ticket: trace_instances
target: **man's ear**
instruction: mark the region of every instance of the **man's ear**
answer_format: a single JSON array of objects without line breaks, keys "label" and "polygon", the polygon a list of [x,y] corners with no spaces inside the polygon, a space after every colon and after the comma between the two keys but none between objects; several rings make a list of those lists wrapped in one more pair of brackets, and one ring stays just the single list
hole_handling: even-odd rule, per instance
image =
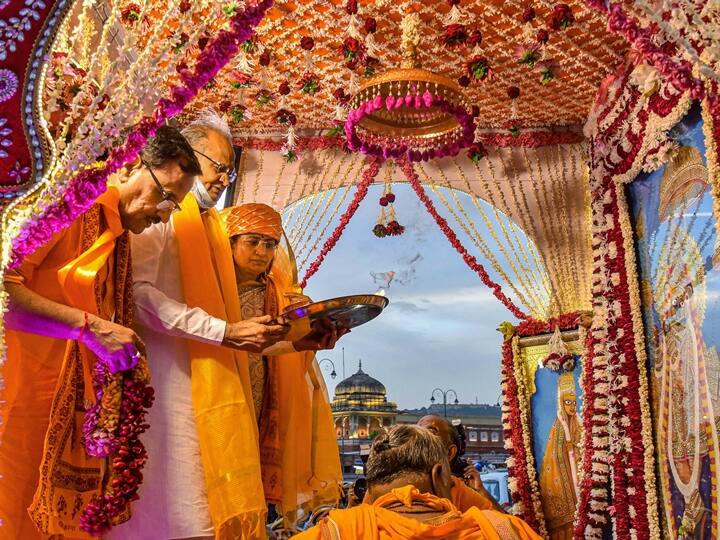
[{"label": "man's ear", "polygon": [[458,448],[455,444],[451,444],[448,449],[448,461],[451,463],[456,456],[458,452]]},{"label": "man's ear", "polygon": [[139,156],[131,161],[127,163],[118,171],[117,175],[121,183],[126,182],[133,172],[141,168],[142,166],[141,158]]},{"label": "man's ear", "polygon": [[450,499],[451,495],[452,480],[450,474],[449,467],[442,463],[436,463],[433,467],[430,474],[431,478],[430,477],[433,493],[437,496],[443,498]]}]

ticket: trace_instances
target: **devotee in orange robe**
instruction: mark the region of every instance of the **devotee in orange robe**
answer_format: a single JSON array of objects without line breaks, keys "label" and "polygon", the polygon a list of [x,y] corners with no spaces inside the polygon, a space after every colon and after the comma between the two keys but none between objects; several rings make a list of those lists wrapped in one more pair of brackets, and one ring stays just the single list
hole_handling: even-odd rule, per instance
[{"label": "devotee in orange robe", "polygon": [[351,539],[364,540],[441,539],[473,540],[526,539],[536,540],[541,538],[521,519],[492,510],[483,510],[473,507],[464,512],[459,511],[449,499],[452,486],[450,467],[442,441],[429,431],[412,425],[397,425],[374,440],[366,467],[368,488],[368,495],[363,504],[349,509],[333,511],[316,526],[294,537],[300,540],[326,540]]},{"label": "devotee in orange robe", "polygon": [[[451,477],[453,483],[450,500],[461,511],[465,511],[473,507],[483,510],[495,510],[504,513],[503,509],[485,488],[478,472],[471,463],[463,467],[453,467],[453,463],[457,461],[461,454],[460,449],[462,444],[454,427],[447,419],[434,415],[428,415],[423,417],[418,421],[417,425],[432,432],[440,438],[446,448],[448,460],[451,464],[451,469],[453,473]],[[461,477],[456,474],[457,468],[462,468]],[[472,484],[467,485],[466,480]]]},{"label": "devotee in orange robe", "polygon": [[10,299],[9,312],[5,315],[7,351],[0,431],[0,538],[30,540],[60,533],[66,538],[91,538],[78,529],[82,509],[100,490],[108,467],[104,460],[87,457],[82,439],[86,406],[95,400],[91,372],[96,361],[105,361],[112,373],[135,367],[145,345],[131,329],[132,303],[128,230],[138,233],[154,222],[166,221],[190,188],[201,168],[186,140],[175,128],[161,127],[142,152],[141,157],[111,177],[113,183],[88,211],[5,276],[4,284]]}]

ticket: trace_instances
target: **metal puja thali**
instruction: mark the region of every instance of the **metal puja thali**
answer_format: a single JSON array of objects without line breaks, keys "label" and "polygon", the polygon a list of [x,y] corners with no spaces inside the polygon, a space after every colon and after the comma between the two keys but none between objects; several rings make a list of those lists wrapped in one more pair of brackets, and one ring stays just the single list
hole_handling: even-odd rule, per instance
[{"label": "metal puja thali", "polygon": [[310,327],[316,321],[328,321],[338,328],[353,328],[363,324],[377,317],[390,302],[386,297],[378,295],[355,295],[335,298],[312,303],[302,306],[292,308],[280,315],[277,320],[294,325],[304,319]]}]

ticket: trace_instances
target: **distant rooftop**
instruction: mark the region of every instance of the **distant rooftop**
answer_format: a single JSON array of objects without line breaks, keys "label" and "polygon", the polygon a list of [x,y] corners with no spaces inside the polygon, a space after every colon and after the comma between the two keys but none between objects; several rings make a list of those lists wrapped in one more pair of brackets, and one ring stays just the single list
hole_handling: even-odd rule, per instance
[{"label": "distant rooftop", "polygon": [[[447,413],[448,417],[453,416],[467,416],[490,417],[501,418],[501,408],[499,405],[481,404],[447,404]],[[434,414],[442,416],[444,412],[444,408],[443,404],[434,404],[427,407],[416,409],[405,409],[398,411],[400,414],[419,415],[425,415]]]}]

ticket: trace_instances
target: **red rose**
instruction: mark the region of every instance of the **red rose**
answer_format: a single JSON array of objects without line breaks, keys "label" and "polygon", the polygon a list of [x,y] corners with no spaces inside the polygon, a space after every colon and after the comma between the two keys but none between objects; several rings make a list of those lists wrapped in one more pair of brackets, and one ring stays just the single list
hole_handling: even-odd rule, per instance
[{"label": "red rose", "polygon": [[460,0],[448,0],[449,5],[452,6],[456,6],[460,4]]},{"label": "red rose", "polygon": [[555,30],[558,30],[562,28],[566,28],[575,21],[570,7],[566,4],[556,4],[553,8],[553,10],[548,21],[551,28]]},{"label": "red rose", "polygon": [[468,37],[465,27],[461,24],[451,24],[445,27],[445,34],[444,41],[446,45],[450,46],[454,46],[459,45],[466,42]]},{"label": "red rose", "polygon": [[346,10],[348,14],[356,14],[358,10],[358,7],[357,0],[348,0],[346,6]]},{"label": "red rose", "polygon": [[278,89],[278,93],[282,95],[288,95],[291,91],[290,85],[286,80],[279,85]]},{"label": "red rose", "polygon": [[367,17],[364,22],[364,27],[367,33],[372,33],[376,32],[377,28],[377,23],[375,19],[371,17]]},{"label": "red rose", "polygon": [[220,102],[219,107],[218,107],[220,112],[226,112],[231,106],[231,102],[228,100],[222,100],[224,101]]},{"label": "red rose", "polygon": [[191,2],[188,0],[182,0],[179,5],[179,10],[181,13],[185,13],[190,10],[191,6]]},{"label": "red rose", "polygon": [[521,16],[521,22],[526,23],[528,23],[534,19],[536,15],[535,10],[531,7],[526,7]]},{"label": "red rose", "polygon": [[175,67],[177,73],[181,73],[182,71],[186,70],[188,66],[187,65],[185,62],[180,62],[176,65],[176,69]]},{"label": "red rose", "polygon": [[344,88],[340,87],[337,87],[333,93],[333,97],[339,102],[342,103],[346,103],[349,99],[350,95],[349,97],[345,92]]},{"label": "red rose", "polygon": [[468,36],[468,40],[467,40],[469,45],[472,46],[480,45],[482,42],[482,34],[480,30],[476,29],[472,30]]},{"label": "red rose", "polygon": [[542,43],[544,44],[548,42],[549,38],[549,34],[547,30],[541,29],[537,32],[536,36],[536,40],[538,43]]},{"label": "red rose", "polygon": [[395,199],[395,195],[392,193],[387,193],[385,196],[388,202],[390,203],[394,203]]},{"label": "red rose", "polygon": [[507,94],[510,99],[515,99],[519,97],[520,93],[520,89],[516,86],[509,86],[507,90]]},{"label": "red rose", "polygon": [[458,78],[458,83],[461,87],[465,87],[469,86],[470,82],[471,82],[470,79],[467,75],[463,75]]},{"label": "red rose", "polygon": [[386,197],[384,196],[382,196],[379,200],[380,207],[381,206],[385,207],[388,205],[388,201]]},{"label": "red rose", "polygon": [[138,20],[141,12],[141,7],[135,3],[131,3],[121,10],[121,20],[122,22],[131,26],[134,22]]},{"label": "red rose", "polygon": [[359,51],[360,49],[360,44],[359,40],[356,39],[351,37],[349,37],[345,39],[344,43],[345,47],[348,51],[355,52]]},{"label": "red rose", "polygon": [[259,64],[262,66],[268,66],[270,63],[271,57],[270,53],[266,49],[259,57]]},{"label": "red rose", "polygon": [[300,42],[300,44],[302,49],[307,50],[309,51],[313,49],[314,45],[314,41],[312,37],[308,36],[303,36]]}]

